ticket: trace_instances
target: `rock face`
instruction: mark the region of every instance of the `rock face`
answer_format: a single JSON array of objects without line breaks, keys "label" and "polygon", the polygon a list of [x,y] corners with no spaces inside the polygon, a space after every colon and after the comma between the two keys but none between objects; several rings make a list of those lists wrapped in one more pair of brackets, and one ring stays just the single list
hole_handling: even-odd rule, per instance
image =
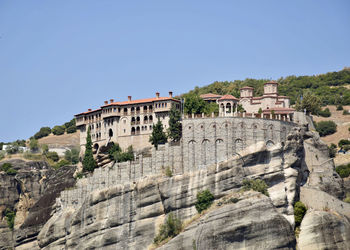
[{"label": "rock face", "polygon": [[[41,162],[17,160],[11,160],[10,162],[17,171],[17,175],[8,175],[2,171],[0,174],[0,213],[1,217],[0,230],[0,248],[6,249],[10,247],[25,245],[36,240],[36,236],[42,227],[50,217],[55,200],[63,189],[74,186],[75,182],[73,175],[76,167],[64,167],[57,171],[50,168],[46,162]],[[16,212],[15,225],[13,232],[8,228],[4,214],[6,208]],[[34,243],[32,246],[38,245]]]},{"label": "rock face", "polygon": [[301,226],[301,230],[299,238],[299,244],[300,249],[304,250],[319,249],[350,249],[350,223],[349,219],[344,216],[325,211],[308,211],[303,220]]},{"label": "rock face", "polygon": [[[205,169],[172,177],[154,176],[125,185],[119,185],[95,191],[86,197],[81,205],[58,210],[45,225],[38,236],[39,247],[46,249],[65,248],[71,249],[94,248],[127,249],[146,249],[152,242],[157,230],[158,225],[162,222],[167,213],[172,212],[184,221],[198,213],[195,209],[196,193],[207,188],[213,193],[216,199],[234,191],[239,191],[243,178],[263,178],[269,186],[270,199],[266,200],[268,206],[272,207],[271,202],[275,209],[269,223],[274,221],[289,226],[284,229],[288,233],[294,221],[293,212],[293,204],[301,177],[299,171],[301,164],[302,144],[297,136],[291,136],[284,147],[277,146],[267,149],[265,144],[259,143],[252,146],[243,152],[241,156],[236,156],[225,162],[213,165]],[[294,237],[292,233],[282,247],[293,247]],[[257,221],[250,229],[256,229],[262,224]],[[261,216],[260,220],[265,220]]]},{"label": "rock face", "polygon": [[269,198],[259,193],[252,192],[244,195],[246,197],[240,197],[240,201],[234,204],[224,205],[212,211],[205,215],[197,222],[188,227],[185,231],[177,236],[166,244],[159,248],[163,250],[192,249],[273,249],[295,249],[296,241],[293,230],[289,222],[282,216],[277,211]]}]

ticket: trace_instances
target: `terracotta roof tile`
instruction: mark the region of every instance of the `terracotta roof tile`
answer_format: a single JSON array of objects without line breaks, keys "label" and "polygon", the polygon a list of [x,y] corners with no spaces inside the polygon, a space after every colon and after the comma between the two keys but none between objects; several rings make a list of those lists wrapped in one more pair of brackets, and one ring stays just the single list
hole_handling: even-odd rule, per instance
[{"label": "terracotta roof tile", "polygon": [[234,100],[238,101],[239,100],[235,97],[231,95],[226,95],[222,96],[219,100],[219,101],[222,100]]},{"label": "terracotta roof tile", "polygon": [[102,106],[103,107],[111,106],[116,105],[126,105],[133,104],[148,103],[156,101],[163,101],[170,100],[178,102],[180,102],[181,101],[173,98],[167,97],[162,97],[156,98],[156,97],[154,98],[150,98],[134,100],[129,101],[117,102],[110,103],[106,105]]},{"label": "terracotta roof tile", "polygon": [[210,93],[206,93],[208,94],[203,94],[199,96],[202,98],[220,98],[221,96],[221,95]]}]

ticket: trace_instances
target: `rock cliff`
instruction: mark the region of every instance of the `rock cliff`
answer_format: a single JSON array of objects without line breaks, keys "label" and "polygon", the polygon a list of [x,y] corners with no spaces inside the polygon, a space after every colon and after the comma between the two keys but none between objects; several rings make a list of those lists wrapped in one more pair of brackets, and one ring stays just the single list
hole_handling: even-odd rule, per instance
[{"label": "rock cliff", "polygon": [[[76,167],[64,167],[57,171],[50,168],[46,162],[42,162],[17,160],[8,161],[17,172],[15,175],[9,175],[4,172],[0,172],[0,214],[1,218],[0,223],[0,249],[5,249],[15,247],[19,248],[38,247],[36,243],[36,237],[42,227],[50,217],[52,211],[52,207],[56,198],[65,188],[74,186],[75,182],[73,175]],[[16,212],[15,221],[13,231],[8,227],[5,216],[6,208]]]}]

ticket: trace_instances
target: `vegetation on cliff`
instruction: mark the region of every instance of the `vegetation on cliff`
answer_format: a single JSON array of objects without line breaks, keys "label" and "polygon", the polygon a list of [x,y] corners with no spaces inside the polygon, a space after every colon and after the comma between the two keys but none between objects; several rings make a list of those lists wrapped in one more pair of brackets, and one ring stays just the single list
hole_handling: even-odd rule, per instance
[{"label": "vegetation on cliff", "polygon": [[167,137],[163,129],[163,126],[159,119],[155,126],[153,126],[153,130],[151,135],[149,139],[149,140],[153,146],[157,149],[159,144],[163,144],[167,142]]},{"label": "vegetation on cliff", "polygon": [[119,145],[119,144],[112,143],[108,151],[109,157],[117,162],[123,162],[130,161],[134,160],[134,156],[133,147],[131,146],[128,147],[126,151],[127,152],[123,152]]},{"label": "vegetation on cliff", "polygon": [[195,207],[198,212],[199,213],[200,213],[205,210],[211,206],[214,200],[214,197],[212,193],[208,190],[205,190],[198,192],[196,198],[197,196],[197,200],[195,204]]},{"label": "vegetation on cliff", "polygon": [[181,220],[176,217],[173,213],[169,213],[165,222],[165,223],[160,226],[158,234],[156,236],[153,241],[155,245],[159,245],[166,240],[174,237],[180,233],[182,229],[182,224]]},{"label": "vegetation on cliff", "polygon": [[332,121],[321,121],[317,123],[315,123],[315,125],[316,129],[318,133],[319,133],[321,137],[326,136],[332,134],[334,134],[337,130],[337,125]]},{"label": "vegetation on cliff", "polygon": [[298,227],[299,227],[306,213],[307,209],[305,205],[302,202],[298,201],[297,201],[294,206],[294,210],[295,226]]},{"label": "vegetation on cliff", "polygon": [[243,185],[242,190],[244,191],[253,190],[261,193],[267,196],[269,196],[268,189],[268,187],[264,180],[259,179],[253,180],[244,179],[242,183]]},{"label": "vegetation on cliff", "polygon": [[169,118],[169,122],[168,137],[174,142],[180,141],[182,134],[182,125],[180,121],[181,119],[181,115],[180,110],[179,110],[175,108],[177,107],[173,106],[170,111]]},{"label": "vegetation on cliff", "polygon": [[93,157],[92,147],[92,143],[90,131],[90,127],[87,132],[87,135],[85,148],[85,152],[82,164],[83,164],[83,170],[86,171],[93,172],[94,170],[97,166],[95,159]]}]

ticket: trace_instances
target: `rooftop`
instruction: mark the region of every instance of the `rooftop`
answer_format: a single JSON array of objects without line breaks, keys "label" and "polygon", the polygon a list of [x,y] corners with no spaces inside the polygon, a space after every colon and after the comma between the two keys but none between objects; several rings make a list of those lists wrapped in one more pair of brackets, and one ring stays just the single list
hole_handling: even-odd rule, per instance
[{"label": "rooftop", "polygon": [[210,93],[206,93],[208,94],[203,94],[199,96],[202,98],[220,98],[221,96],[221,95]]},{"label": "rooftop", "polygon": [[222,100],[234,100],[238,101],[239,99],[231,95],[226,95],[222,96],[219,100],[219,101]]}]

